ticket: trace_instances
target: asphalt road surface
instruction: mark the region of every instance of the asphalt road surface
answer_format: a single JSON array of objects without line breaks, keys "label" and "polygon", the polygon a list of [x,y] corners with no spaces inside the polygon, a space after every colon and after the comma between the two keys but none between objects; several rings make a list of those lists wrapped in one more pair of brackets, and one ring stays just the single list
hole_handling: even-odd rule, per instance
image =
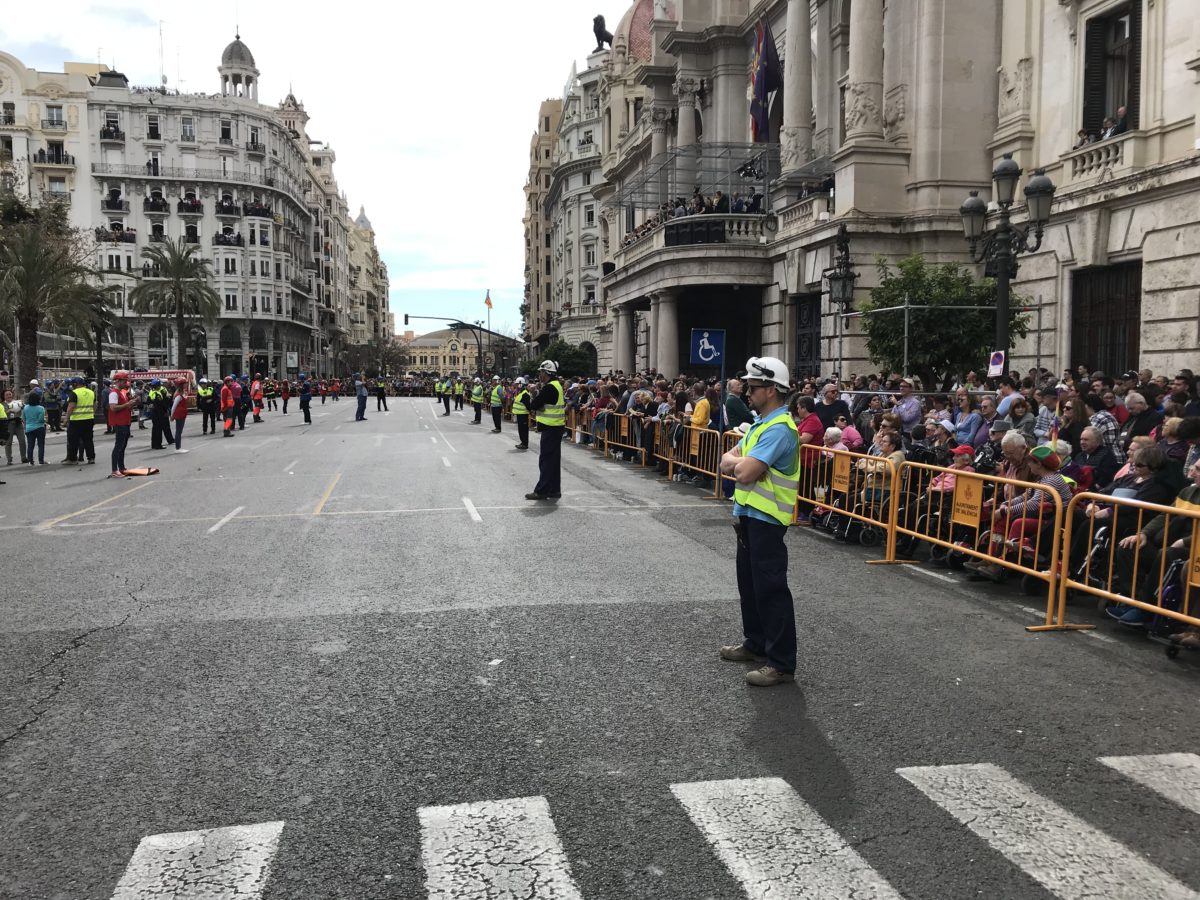
[{"label": "asphalt road surface", "polygon": [[[1027,634],[1038,601],[923,567],[865,566],[868,553],[799,529],[788,535],[802,657],[795,684],[756,690],[715,651],[740,636],[728,505],[578,447],[564,447],[563,498],[555,504],[523,501],[536,479],[536,450],[517,452],[513,426],[497,437],[460,414],[441,419],[430,400],[391,399],[391,411],[355,424],[352,403],[316,405],[313,426],[275,413],[231,439],[202,437],[191,420],[184,454],[148,451],[150,431],[136,431],[129,463],[160,466],[158,477],[105,481],[109,439],[99,438],[97,466],[0,467],[0,538],[5,566],[0,661],[0,890],[2,898],[589,898],[1188,898],[1200,891],[1200,668],[1106,622],[1094,633]],[[62,437],[54,436],[48,457],[62,458]]]}]

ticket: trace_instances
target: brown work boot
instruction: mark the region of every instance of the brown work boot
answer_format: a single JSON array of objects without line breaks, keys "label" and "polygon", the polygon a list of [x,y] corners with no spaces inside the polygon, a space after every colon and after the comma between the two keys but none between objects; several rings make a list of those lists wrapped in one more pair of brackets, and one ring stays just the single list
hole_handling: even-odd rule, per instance
[{"label": "brown work boot", "polygon": [[722,646],[719,651],[719,655],[723,660],[738,662],[752,662],[765,663],[767,657],[754,653],[747,649],[744,643],[737,644]]},{"label": "brown work boot", "polygon": [[794,673],[780,671],[768,665],[747,673],[745,677],[748,684],[755,686],[773,686],[794,681]]}]

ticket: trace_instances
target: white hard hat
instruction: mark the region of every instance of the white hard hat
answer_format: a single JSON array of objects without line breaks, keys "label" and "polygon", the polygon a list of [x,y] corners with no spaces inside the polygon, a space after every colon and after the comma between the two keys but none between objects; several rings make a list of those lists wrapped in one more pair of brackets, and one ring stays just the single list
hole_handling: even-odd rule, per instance
[{"label": "white hard hat", "polygon": [[539,365],[538,370],[554,374],[558,373],[558,366],[556,362],[552,360],[545,360]]},{"label": "white hard hat", "polygon": [[481,383],[481,378],[477,377],[474,378],[474,383],[479,384]]},{"label": "white hard hat", "polygon": [[199,381],[200,384],[206,384],[208,383],[208,379],[206,377],[202,377]]},{"label": "white hard hat", "polygon": [[30,387],[31,386],[39,386],[39,382],[37,378],[33,379],[29,382]]},{"label": "white hard hat", "polygon": [[526,385],[527,381],[525,377],[521,376],[516,378],[515,383],[519,385]]},{"label": "white hard hat", "polygon": [[776,385],[782,391],[790,390],[790,376],[786,365],[781,359],[773,357],[751,357],[746,364],[746,379],[750,381],[766,382]]},{"label": "white hard hat", "polygon": [[500,377],[498,376],[493,376],[492,381],[500,381]]}]

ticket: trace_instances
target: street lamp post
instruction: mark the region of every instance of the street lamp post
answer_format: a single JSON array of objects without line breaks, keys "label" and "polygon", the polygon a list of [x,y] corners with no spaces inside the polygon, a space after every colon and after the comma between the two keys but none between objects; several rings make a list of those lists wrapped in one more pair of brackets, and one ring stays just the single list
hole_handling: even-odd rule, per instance
[{"label": "street lamp post", "polygon": [[843,366],[842,339],[845,325],[844,318],[853,308],[855,285],[859,276],[851,266],[849,234],[844,224],[839,226],[835,242],[834,265],[823,273],[829,285],[829,294],[837,324],[838,354],[838,376],[840,380]]},{"label": "street lamp post", "polygon": [[987,205],[973,189],[960,208],[965,239],[969,242],[971,257],[976,263],[987,262],[996,274],[996,294],[995,349],[1004,351],[1003,377],[1008,372],[1010,283],[1017,270],[1016,257],[1021,253],[1038,251],[1042,243],[1044,228],[1049,219],[1052,202],[1056,187],[1041,169],[1036,170],[1024,189],[1029,221],[1025,227],[1011,223],[1010,211],[1015,199],[1016,186],[1023,171],[1007,152],[992,172],[998,215],[996,223],[990,232],[985,231],[988,212]]}]

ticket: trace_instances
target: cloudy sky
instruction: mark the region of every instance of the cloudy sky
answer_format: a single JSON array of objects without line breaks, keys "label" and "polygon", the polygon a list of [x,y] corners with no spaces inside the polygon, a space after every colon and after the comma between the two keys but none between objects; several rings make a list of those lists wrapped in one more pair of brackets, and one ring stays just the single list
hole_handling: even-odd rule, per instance
[{"label": "cloudy sky", "polygon": [[[528,149],[540,100],[561,94],[573,60],[581,61],[593,47],[592,16],[603,13],[611,31],[628,4],[575,0],[537,0],[520,3],[468,0],[451,9],[437,2],[383,4],[352,0],[330,3],[156,3],[110,0],[105,4],[57,0],[50,7],[31,2],[9,2],[0,18],[0,47],[32,68],[59,72],[64,61],[102,61],[125,73],[133,84],[156,84],[160,74],[159,22],[162,18],[163,69],[170,87],[217,92],[220,54],[238,27],[261,72],[260,101],[277,103],[291,87],[310,115],[310,137],[331,142],[337,153],[336,173],[355,214],[364,203],[391,276],[391,308],[402,332],[403,313],[485,319],[484,292],[491,290],[493,329],[518,333],[523,283],[523,190],[528,164]],[[439,323],[415,321],[416,331],[433,330]]]}]

